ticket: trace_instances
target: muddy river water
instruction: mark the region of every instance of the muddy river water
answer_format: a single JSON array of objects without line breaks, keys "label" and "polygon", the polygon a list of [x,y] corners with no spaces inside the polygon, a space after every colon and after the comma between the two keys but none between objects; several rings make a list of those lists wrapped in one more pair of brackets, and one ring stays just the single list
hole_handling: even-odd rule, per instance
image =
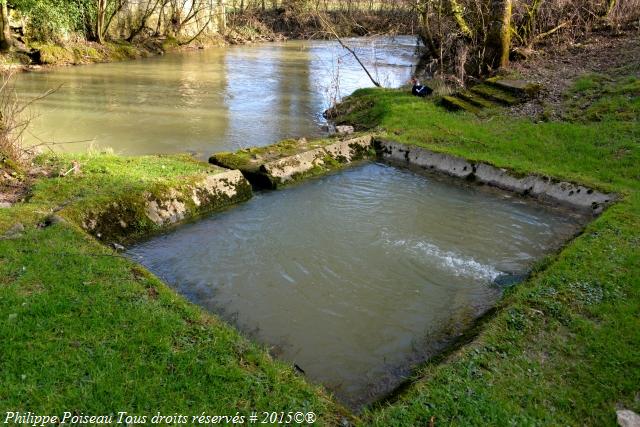
[{"label": "muddy river water", "polygon": [[[134,61],[59,68],[49,72],[22,73],[17,82],[17,91],[23,99],[33,98],[50,89],[59,88],[55,93],[36,103],[31,112],[35,118],[26,136],[28,143],[55,142],[61,150],[79,151],[91,146],[98,148],[111,148],[118,153],[141,154],[192,152],[205,158],[213,152],[271,144],[283,138],[320,136],[324,134],[322,113],[335,99],[372,84],[353,58],[334,41],[289,41],[281,43],[216,48],[173,54]],[[390,88],[407,82],[415,60],[415,37],[347,39],[378,80]]]}]

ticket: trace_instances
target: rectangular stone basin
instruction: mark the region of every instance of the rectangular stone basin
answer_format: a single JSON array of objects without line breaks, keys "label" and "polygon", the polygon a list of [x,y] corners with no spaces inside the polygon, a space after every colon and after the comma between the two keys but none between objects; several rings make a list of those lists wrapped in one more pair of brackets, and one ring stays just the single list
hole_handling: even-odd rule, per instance
[{"label": "rectangular stone basin", "polygon": [[355,410],[390,393],[411,374],[413,367],[444,350],[481,315],[490,309],[501,296],[503,279],[527,273],[536,261],[553,251],[577,233],[587,219],[557,208],[546,207],[512,194],[377,163],[369,163],[283,190],[258,193],[252,200],[227,211],[181,227],[133,247],[128,253],[190,300],[215,313],[267,348],[277,357],[293,365],[311,381],[325,385],[341,401]]}]

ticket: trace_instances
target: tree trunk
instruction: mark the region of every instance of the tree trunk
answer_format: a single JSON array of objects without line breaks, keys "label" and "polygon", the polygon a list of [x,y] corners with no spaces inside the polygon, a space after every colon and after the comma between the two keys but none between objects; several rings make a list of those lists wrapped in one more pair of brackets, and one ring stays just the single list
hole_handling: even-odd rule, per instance
[{"label": "tree trunk", "polygon": [[449,7],[451,14],[457,25],[460,32],[464,38],[471,39],[473,34],[464,17],[464,9],[457,0],[449,0]]},{"label": "tree trunk", "polygon": [[484,60],[485,70],[493,70],[509,66],[509,56],[511,44],[511,28],[512,6],[512,0],[490,0],[489,6],[490,8],[490,19],[486,43],[485,56]]},{"label": "tree trunk", "polygon": [[97,41],[102,44],[104,42],[105,28],[104,29],[105,23],[105,18],[106,12],[107,0],[97,0],[97,12],[96,29],[96,33]]},{"label": "tree trunk", "polygon": [[429,12],[427,4],[422,4],[418,3],[417,9],[419,13],[419,17],[420,27],[419,35],[422,40],[424,45],[429,49],[429,52],[433,58],[438,58],[438,50],[435,43],[431,29],[431,25],[429,21]]},{"label": "tree trunk", "polygon": [[0,0],[1,5],[0,10],[0,51],[6,51],[10,49],[13,44],[10,26],[9,21],[9,15],[7,3],[7,0]]},{"label": "tree trunk", "polygon": [[611,15],[617,4],[617,0],[609,0],[609,2],[605,16],[605,18],[609,18],[610,14]]}]

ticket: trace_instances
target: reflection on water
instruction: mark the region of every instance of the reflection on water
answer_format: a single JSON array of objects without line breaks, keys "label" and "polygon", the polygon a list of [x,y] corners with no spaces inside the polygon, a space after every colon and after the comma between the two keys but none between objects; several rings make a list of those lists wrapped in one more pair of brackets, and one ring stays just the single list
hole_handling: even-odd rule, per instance
[{"label": "reflection on water", "polygon": [[347,404],[357,407],[391,391],[410,371],[411,365],[441,350],[450,335],[492,306],[500,292],[491,282],[502,272],[526,272],[534,261],[571,235],[578,228],[574,220],[518,199],[472,187],[459,186],[379,164],[370,164],[281,191],[262,193],[243,205],[136,246],[128,253],[193,301],[217,313],[259,341],[271,347],[274,354],[301,367],[311,380],[323,383]]},{"label": "reflection on water", "polygon": [[[371,86],[370,82],[351,56],[332,41],[289,41],[291,42],[220,48],[174,54],[137,61],[63,68],[48,72],[26,73],[18,77],[17,88],[20,95],[28,99],[61,85],[59,90],[34,106],[36,117],[27,138],[29,142],[48,141],[52,142],[91,141],[95,146],[112,148],[126,154],[168,153],[190,151],[200,153],[203,158],[213,152],[269,144],[286,137],[319,136],[323,133],[321,112],[329,106],[330,99],[350,93],[357,88]],[[415,38],[399,37],[394,39],[384,38],[349,40],[378,78],[389,86],[399,86],[409,77],[414,60]],[[86,149],[90,144],[82,142],[65,145],[62,149],[77,151]]]}]

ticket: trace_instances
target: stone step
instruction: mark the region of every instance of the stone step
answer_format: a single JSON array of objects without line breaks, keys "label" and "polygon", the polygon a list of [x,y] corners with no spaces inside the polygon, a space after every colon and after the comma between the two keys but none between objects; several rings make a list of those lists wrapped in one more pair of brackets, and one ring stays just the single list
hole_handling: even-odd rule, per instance
[{"label": "stone step", "polygon": [[465,111],[470,112],[474,114],[478,114],[480,112],[480,108],[462,99],[455,96],[444,96],[441,101],[443,106],[451,111]]},{"label": "stone step", "polygon": [[521,102],[520,98],[510,93],[500,89],[494,86],[486,84],[480,84],[471,88],[470,91],[478,96],[498,103],[503,105],[510,106],[517,104]]},{"label": "stone step", "polygon": [[234,153],[228,152],[216,153],[210,157],[209,162],[215,165],[240,170],[251,184],[258,188],[276,189],[296,182],[311,176],[317,176],[345,166],[359,160],[375,157],[372,135],[365,135],[348,139],[326,139],[309,142],[305,139],[297,141],[286,140],[269,146],[240,150]]},{"label": "stone step", "polygon": [[490,109],[499,107],[500,105],[493,101],[489,99],[485,98],[478,94],[468,91],[463,91],[456,94],[456,96],[465,101],[478,107],[483,109],[485,108]]},{"label": "stone step", "polygon": [[541,91],[541,85],[523,80],[513,79],[504,79],[493,77],[485,80],[485,83],[498,89],[505,91],[522,98],[531,98],[536,96]]}]

